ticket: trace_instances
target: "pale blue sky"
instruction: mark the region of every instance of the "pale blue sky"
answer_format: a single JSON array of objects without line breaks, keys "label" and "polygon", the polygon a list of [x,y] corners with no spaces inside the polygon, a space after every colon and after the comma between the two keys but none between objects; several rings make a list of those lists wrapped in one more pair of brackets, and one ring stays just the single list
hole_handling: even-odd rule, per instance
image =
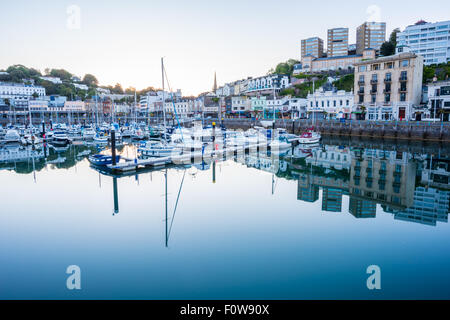
[{"label": "pale blue sky", "polygon": [[[421,19],[432,22],[450,19],[450,2],[445,0],[421,1],[353,1],[303,1],[287,0],[265,1],[243,0],[213,1],[193,0],[187,1],[165,0],[141,1],[137,0],[119,1],[31,1],[0,1],[1,20],[0,70],[12,64],[22,64],[43,70],[47,67],[63,68],[82,77],[86,72],[96,75],[102,85],[120,83],[125,87],[134,86],[139,89],[149,86],[159,87],[161,83],[160,57],[164,55],[171,87],[182,89],[184,94],[197,94],[211,89],[215,70],[219,84],[251,76],[263,75],[277,63],[292,58],[300,59],[300,39],[317,35],[325,40],[327,29],[334,27],[349,27],[350,42],[355,42],[356,26],[376,15],[377,11],[367,12],[369,6],[376,5],[379,9],[379,18],[387,23],[387,33],[396,27],[402,28]],[[77,5],[81,10],[80,30],[66,27],[69,16],[66,11],[70,5]]]}]

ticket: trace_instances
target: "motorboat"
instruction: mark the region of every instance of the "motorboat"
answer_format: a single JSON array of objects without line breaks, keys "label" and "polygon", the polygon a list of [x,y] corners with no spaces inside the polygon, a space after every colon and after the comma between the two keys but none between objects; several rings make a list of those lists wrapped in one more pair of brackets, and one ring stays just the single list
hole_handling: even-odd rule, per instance
[{"label": "motorboat", "polygon": [[68,136],[66,132],[67,131],[57,130],[53,132],[53,137],[52,144],[57,145],[63,145],[63,146],[71,143],[71,141]]},{"label": "motorboat", "polygon": [[145,156],[154,157],[163,157],[173,155],[177,155],[181,154],[182,150],[179,146],[171,144],[166,144],[156,140],[151,140],[147,141],[142,141],[139,146],[138,151],[141,155]]},{"label": "motorboat", "polygon": [[136,140],[141,140],[145,139],[144,131],[140,129],[136,129],[132,135],[132,138]]},{"label": "motorboat", "polygon": [[91,140],[95,138],[96,132],[90,127],[86,127],[82,129],[82,138],[85,140]]},{"label": "motorboat", "polygon": [[307,131],[302,134],[297,141],[301,144],[314,144],[320,142],[321,138],[321,137],[320,133],[313,131]]},{"label": "motorboat", "polygon": [[54,131],[53,133],[53,131],[49,131],[45,133],[43,137],[45,139],[43,140],[49,141],[49,142],[53,140]]},{"label": "motorboat", "polygon": [[133,133],[131,129],[127,127],[126,128],[122,128],[122,133],[121,133],[123,138],[131,138]]},{"label": "motorboat", "polygon": [[[92,165],[100,167],[109,165],[113,163],[113,157],[109,155],[97,154],[87,157],[89,161]],[[116,155],[115,162],[117,163],[119,162],[121,157],[120,155]]]},{"label": "motorboat", "polygon": [[9,129],[4,136],[3,140],[1,141],[5,144],[14,143],[22,143],[22,140],[18,131],[14,129]]},{"label": "motorboat", "polygon": [[23,137],[25,138],[23,138],[26,145],[41,144],[43,142],[40,138],[33,134],[28,134]]},{"label": "motorboat", "polygon": [[107,144],[109,139],[108,140],[108,136],[104,135],[97,134],[94,138],[95,139],[93,139],[95,143],[102,144]]}]

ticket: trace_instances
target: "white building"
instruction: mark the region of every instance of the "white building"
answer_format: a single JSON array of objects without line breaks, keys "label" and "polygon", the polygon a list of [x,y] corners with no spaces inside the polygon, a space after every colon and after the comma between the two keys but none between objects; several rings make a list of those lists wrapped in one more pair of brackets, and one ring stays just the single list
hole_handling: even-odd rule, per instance
[{"label": "white building", "polygon": [[251,110],[251,101],[245,96],[232,96],[231,99],[231,112],[234,113],[240,113],[247,112]]},{"label": "white building", "polygon": [[82,90],[88,91],[89,89],[89,87],[87,85],[83,84],[73,83],[74,86],[79,89]]},{"label": "white building", "polygon": [[42,99],[38,99],[40,100],[30,100],[29,103],[29,109],[32,111],[48,111],[49,101]]},{"label": "white building", "polygon": [[37,94],[39,98],[45,96],[45,88],[38,86],[21,84],[11,83],[6,83],[0,82],[0,99],[9,99],[12,105],[13,105],[17,108],[28,108],[28,101],[32,98],[33,94]]},{"label": "white building", "polygon": [[450,121],[450,81],[439,81],[439,82],[428,83],[428,112],[431,119],[438,119],[444,121]]},{"label": "white building", "polygon": [[82,101],[66,101],[64,104],[64,111],[71,112],[82,112],[86,110],[85,103]]},{"label": "white building", "polygon": [[109,94],[110,94],[110,90],[108,89],[100,88],[98,88],[96,89],[97,93],[102,94],[106,94],[104,95]]},{"label": "white building", "polygon": [[302,118],[306,118],[307,116],[307,107],[308,101],[307,99],[297,98],[292,98],[290,99],[289,100],[289,106],[292,113],[293,118],[295,119]]},{"label": "white building", "polygon": [[191,99],[184,98],[177,100],[173,100],[169,99],[165,101],[164,106],[166,114],[173,115],[173,117],[177,117],[183,119],[190,117],[193,113],[194,103],[194,99]]},{"label": "white building", "polygon": [[275,88],[278,92],[288,87],[290,83],[288,75],[282,75],[275,74],[273,75],[269,75],[252,79],[249,79],[247,87],[246,93],[251,95],[263,93],[264,94],[270,94],[273,92],[274,88],[273,84],[275,83]]},{"label": "white building", "polygon": [[404,48],[408,47],[410,51],[422,56],[423,56],[425,65],[444,63],[450,62],[450,19],[449,21],[445,21],[433,23],[427,23],[424,21],[420,21],[413,25],[406,27],[405,30],[397,35],[397,53],[403,52]]},{"label": "white building", "polygon": [[44,76],[40,77],[40,79],[51,82],[55,84],[62,84],[62,80],[58,77],[57,77]]},{"label": "white building", "polygon": [[272,97],[268,97],[266,100],[265,108],[267,113],[273,112],[274,109],[275,111],[276,112],[280,112],[285,113],[290,111],[289,97],[278,97],[275,99],[273,99],[273,95]]},{"label": "white building", "polygon": [[323,114],[326,118],[331,119],[339,119],[343,118],[350,119],[354,105],[354,96],[353,92],[347,92],[343,90],[332,90],[326,91],[322,88],[318,88],[313,94],[308,94],[307,99],[307,112],[312,113],[316,113]]}]

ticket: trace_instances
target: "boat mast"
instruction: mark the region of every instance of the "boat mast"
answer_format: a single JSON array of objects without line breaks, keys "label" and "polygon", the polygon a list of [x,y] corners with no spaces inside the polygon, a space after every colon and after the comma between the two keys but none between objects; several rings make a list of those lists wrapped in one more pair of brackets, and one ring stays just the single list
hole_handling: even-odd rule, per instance
[{"label": "boat mast", "polygon": [[98,103],[97,105],[98,93],[96,89],[95,101],[96,115],[96,123],[97,127],[99,126],[98,119]]},{"label": "boat mast", "polygon": [[315,81],[313,77],[313,87],[312,92],[314,100],[313,116],[312,123],[312,124],[314,128],[315,120],[315,114],[314,110],[316,107],[316,103],[315,88]]},{"label": "boat mast", "polygon": [[164,80],[164,65],[163,58],[161,58],[162,77],[162,103],[164,122],[164,141],[166,136],[167,131],[166,126],[166,120],[165,105],[164,107],[165,101],[165,94],[164,89],[165,91]]},{"label": "boat mast", "polygon": [[134,99],[134,109],[133,111],[135,111],[132,113],[136,114],[137,108],[137,101],[136,92],[135,90]]}]

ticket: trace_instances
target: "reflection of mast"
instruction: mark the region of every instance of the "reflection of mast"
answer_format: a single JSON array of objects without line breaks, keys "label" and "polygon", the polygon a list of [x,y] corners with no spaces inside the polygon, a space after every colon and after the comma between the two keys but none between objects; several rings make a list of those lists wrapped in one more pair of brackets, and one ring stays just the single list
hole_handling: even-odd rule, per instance
[{"label": "reflection of mast", "polygon": [[113,215],[118,214],[119,212],[118,192],[117,180],[118,179],[114,177],[113,180],[113,184],[114,202],[114,211]]},{"label": "reflection of mast", "polygon": [[177,198],[174,209],[171,219],[171,223],[169,228],[168,228],[167,209],[167,178],[166,181],[166,248],[168,245],[169,237],[170,237],[173,224],[176,212],[178,205],[179,200],[181,192],[183,186],[186,173],[186,169],[183,174],[183,176],[178,193]]},{"label": "reflection of mast", "polygon": [[[32,154],[33,172],[34,180],[35,184],[36,182],[36,176],[35,163],[34,150],[32,150],[31,152]],[[34,149],[34,145],[33,144],[33,149]]]},{"label": "reflection of mast", "polygon": [[274,193],[274,174],[272,174],[272,196]]},{"label": "reflection of mast", "polygon": [[168,247],[168,210],[167,206],[168,202],[167,185],[167,167],[165,170],[165,246]]}]

